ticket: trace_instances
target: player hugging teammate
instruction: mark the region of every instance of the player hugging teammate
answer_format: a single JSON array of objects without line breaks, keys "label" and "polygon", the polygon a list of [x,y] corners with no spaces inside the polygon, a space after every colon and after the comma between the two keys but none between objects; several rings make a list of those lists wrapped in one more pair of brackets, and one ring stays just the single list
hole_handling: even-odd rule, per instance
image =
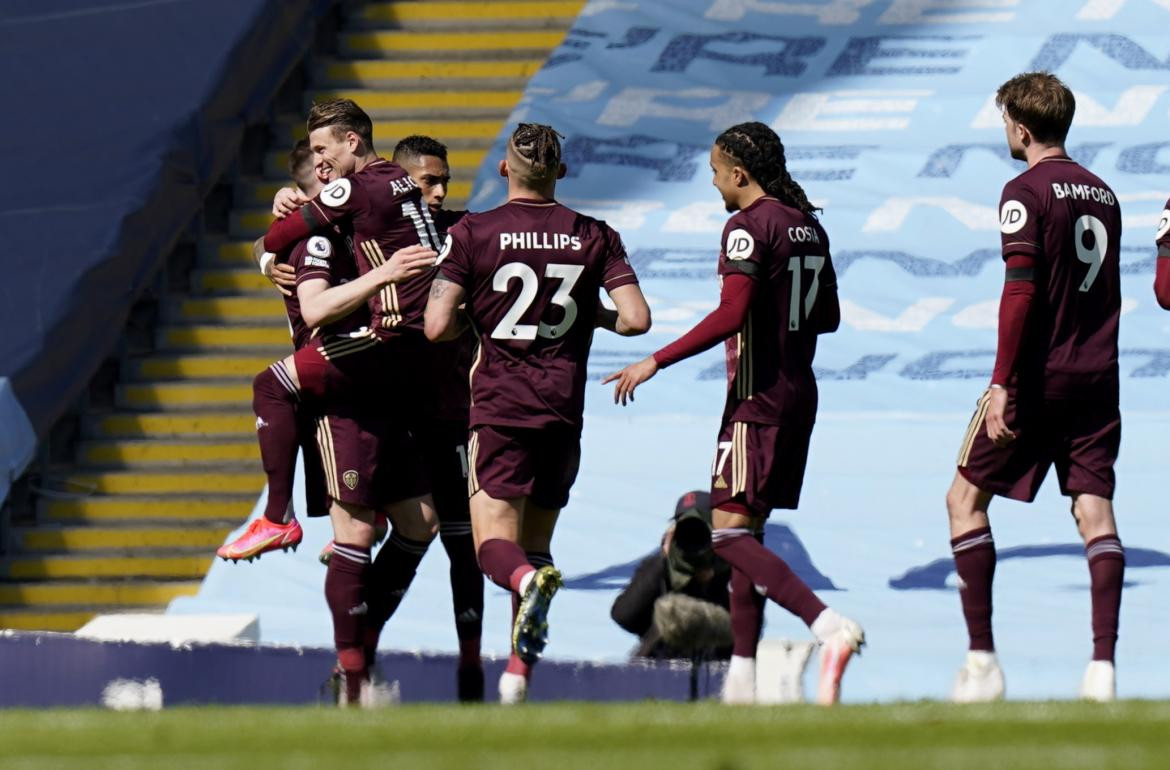
[{"label": "player hugging teammate", "polygon": [[[465,215],[441,210],[449,175],[443,146],[422,136],[403,140],[390,163],[374,153],[371,120],[350,100],[315,105],[309,119],[311,162],[300,147],[291,168],[300,190],[277,194],[278,220],[262,241],[261,268],[290,296],[289,320],[302,319],[296,353],[259,374],[255,384],[258,434],[270,483],[269,510],[220,554],[234,560],[297,544],[302,536],[288,502],[297,445],[318,449],[317,462],[307,462],[311,516],[329,510],[334,530],[325,591],[333,616],[344,703],[375,702],[374,655],[382,628],[398,605],[437,529],[449,553],[461,653],[458,679],[461,698],[483,698],[479,650],[483,574],[512,594],[511,656],[498,685],[502,703],[522,703],[548,638],[548,609],[563,580],[553,564],[551,538],[578,471],[588,353],[596,327],[630,336],[648,331],[651,316],[620,237],[612,228],[555,201],[556,182],[565,175],[559,135],[547,125],[519,124],[497,168],[508,184],[507,202],[492,211]],[[947,504],[955,563],[971,646],[952,693],[956,701],[997,700],[1005,691],[991,632],[991,593],[996,557],[987,511],[994,495],[1031,502],[1052,464],[1084,541],[1092,586],[1093,653],[1081,685],[1082,698],[1115,698],[1113,661],[1125,560],[1111,504],[1120,434],[1117,351],[1120,310],[1120,210],[1113,190],[1066,155],[1063,145],[1075,110],[1072,92],[1052,74],[1028,72],[1005,83],[997,92],[1010,153],[1029,167],[1002,191],[1001,226],[1005,272],[995,370],[963,440]],[[734,651],[721,694],[726,703],[755,702],[755,657],[767,598],[803,619],[822,647],[818,702],[837,703],[845,665],[866,641],[860,625],[827,607],[762,539],[771,510],[797,508],[819,399],[813,363],[819,337],[836,331],[841,316],[829,238],[805,192],[787,171],[784,146],[771,127],[753,122],[733,126],[717,136],[709,154],[713,182],[729,214],[718,253],[720,305],[682,338],[607,378],[623,406],[659,370],[724,342],[728,361],[728,386],[710,482],[714,551],[729,564]],[[1170,201],[1159,225],[1156,297],[1170,309]],[[372,559],[379,514],[393,524],[389,539]],[[604,288],[617,310],[599,304]]]}]

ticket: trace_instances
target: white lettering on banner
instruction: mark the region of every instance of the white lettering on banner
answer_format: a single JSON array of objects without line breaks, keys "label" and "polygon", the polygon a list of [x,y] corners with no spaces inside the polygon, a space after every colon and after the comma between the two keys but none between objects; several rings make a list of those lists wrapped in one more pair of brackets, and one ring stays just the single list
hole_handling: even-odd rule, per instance
[{"label": "white lettering on banner", "polygon": [[829,0],[829,2],[809,3],[776,2],[772,0],[714,0],[704,15],[705,18],[723,21],[739,21],[749,12],[766,13],[780,15],[790,15],[815,16],[820,23],[826,25],[842,25],[855,23],[860,18],[859,9],[871,4],[874,0]]},{"label": "white lettering on banner", "polygon": [[[903,130],[909,126],[910,118],[904,114],[913,112],[921,99],[933,95],[931,90],[848,90],[823,93],[799,93],[792,96],[772,125],[778,131],[843,131]],[[903,113],[896,117],[884,117],[891,114]],[[836,117],[851,114],[855,117]]]},{"label": "white lettering on banner", "polygon": [[591,0],[580,10],[580,16],[585,17],[594,16],[612,10],[634,11],[638,10],[636,2],[622,2],[619,0]]},{"label": "white lettering on banner", "polygon": [[1017,17],[1015,11],[988,11],[982,9],[1009,9],[1018,7],[1020,0],[893,0],[890,6],[879,19],[879,23],[891,25],[932,23],[941,24],[973,24],[1011,22]]},{"label": "white lettering on banner", "polygon": [[669,216],[661,228],[663,232],[684,233],[719,233],[725,225],[727,214],[722,203],[715,201],[703,201],[691,203],[674,210]]},{"label": "white lettering on banner", "polygon": [[961,328],[978,329],[996,329],[998,325],[999,300],[987,300],[967,306],[956,313],[951,320],[954,325]]},{"label": "white lettering on banner", "polygon": [[[1121,9],[1126,4],[1127,0],[1087,0],[1078,12],[1075,18],[1082,21],[1102,21],[1112,19]],[[1149,0],[1155,4],[1170,11],[1170,0]]]},{"label": "white lettering on banner", "polygon": [[[1074,91],[1077,107],[1075,123],[1080,127],[1104,127],[1135,126],[1143,123],[1155,105],[1161,94],[1168,88],[1164,85],[1134,85],[1120,92],[1115,106],[1109,109],[1085,93]],[[1002,117],[991,96],[972,121],[971,128],[1002,128]]]},{"label": "white lettering on banner", "polygon": [[556,102],[591,102],[603,95],[609,85],[609,81],[601,80],[596,80],[576,85],[565,94],[556,98]]},{"label": "white lettering on banner", "polygon": [[616,230],[639,229],[645,225],[648,215],[664,206],[663,201],[641,200],[626,200],[561,198],[562,202],[588,216],[604,220]]},{"label": "white lettering on banner", "polygon": [[893,197],[886,200],[873,211],[862,226],[862,232],[892,232],[902,228],[907,218],[915,208],[923,206],[941,209],[972,231],[996,230],[999,226],[995,208],[970,202],[958,197],[948,196],[917,196],[915,197]]},{"label": "white lettering on banner", "polygon": [[[766,93],[729,91],[707,88],[676,90],[645,88],[625,88],[610,100],[597,120],[598,125],[617,126],[631,126],[644,117],[668,118],[698,122],[706,121],[707,128],[714,130],[752,119],[773,96]],[[655,99],[707,102],[718,101],[713,104],[683,106],[676,104],[667,104]]]},{"label": "white lettering on banner", "polygon": [[861,306],[847,299],[840,299],[841,320],[854,329],[861,331],[896,332],[919,332],[929,323],[949,308],[954,302],[954,298],[926,297],[918,300],[895,317],[889,317]]}]

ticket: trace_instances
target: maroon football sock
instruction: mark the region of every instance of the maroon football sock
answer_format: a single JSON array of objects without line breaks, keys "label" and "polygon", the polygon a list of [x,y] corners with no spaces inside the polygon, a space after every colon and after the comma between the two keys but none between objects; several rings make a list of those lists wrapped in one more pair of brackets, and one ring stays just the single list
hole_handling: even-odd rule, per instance
[{"label": "maroon football sock", "polygon": [[416,574],[419,565],[430,543],[407,538],[392,530],[387,540],[379,550],[371,569],[369,597],[368,601],[370,610],[367,625],[366,648],[369,655],[376,649],[378,638],[385,624],[398,608]]},{"label": "maroon football sock", "polygon": [[256,416],[256,430],[263,466],[268,482],[268,497],[264,515],[270,522],[283,525],[288,522],[291,511],[290,505],[297,453],[299,444],[297,409],[299,398],[297,390],[284,364],[281,360],[273,364],[256,376],[253,382],[253,409]]},{"label": "maroon football sock", "polygon": [[712,534],[712,541],[715,552],[736,570],[742,572],[753,585],[764,587],[766,596],[799,617],[809,627],[826,607],[780,557],[754,538],[747,529],[715,529]]},{"label": "maroon football sock", "polygon": [[365,622],[368,609],[365,602],[366,584],[370,567],[370,549],[359,545],[335,543],[334,552],[327,569],[325,584],[325,596],[333,618],[335,642],[339,661],[346,674],[347,695],[350,703],[356,703],[360,690],[360,683],[367,675],[367,671],[363,646],[365,639]]},{"label": "maroon football sock", "polygon": [[733,568],[730,579],[730,611],[733,640],[733,654],[742,657],[755,658],[763,622],[766,597],[760,594],[745,573]]},{"label": "maroon football sock", "polygon": [[996,551],[990,527],[982,527],[967,532],[951,540],[952,550],[959,582],[961,604],[969,635],[969,649],[975,651],[994,651],[992,628],[992,589],[996,563]]},{"label": "maroon football sock", "polygon": [[1093,660],[1113,661],[1118,634],[1119,616],[1125,565],[1124,549],[1117,535],[1108,535],[1095,538],[1085,546],[1091,580],[1092,625],[1094,646]]},{"label": "maroon football sock", "polygon": [[492,538],[481,543],[477,556],[479,565],[484,574],[497,585],[515,593],[519,592],[521,582],[525,575],[535,570],[529,562],[524,551],[515,543],[499,538]]},{"label": "maroon football sock", "polygon": [[473,537],[469,528],[452,532],[448,525],[441,525],[440,538],[450,560],[450,580],[457,637],[460,641],[461,651],[465,640],[476,640],[476,658],[478,662],[478,641],[482,634],[482,621],[484,601],[484,587],[483,574],[477,564]]}]

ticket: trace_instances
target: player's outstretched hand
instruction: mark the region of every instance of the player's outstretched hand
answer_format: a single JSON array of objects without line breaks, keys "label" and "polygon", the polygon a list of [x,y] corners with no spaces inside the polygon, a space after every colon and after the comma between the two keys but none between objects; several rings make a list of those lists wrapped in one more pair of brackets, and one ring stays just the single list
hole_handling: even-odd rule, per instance
[{"label": "player's outstretched hand", "polygon": [[1003,447],[1012,443],[1016,438],[1016,434],[1006,426],[1005,416],[1008,397],[1006,389],[1000,387],[990,388],[989,403],[985,421],[988,436],[996,446]]},{"label": "player's outstretched hand", "polygon": [[433,249],[420,245],[414,245],[397,250],[383,265],[376,268],[381,273],[380,277],[387,283],[399,283],[419,275],[425,272],[434,266],[437,254]]},{"label": "player's outstretched hand", "polygon": [[295,290],[296,286],[296,270],[290,265],[273,260],[269,262],[264,273],[282,295],[291,296]]},{"label": "player's outstretched hand", "polygon": [[607,384],[616,380],[614,399],[615,404],[619,403],[624,406],[633,401],[636,387],[654,376],[658,370],[658,366],[652,355],[604,378],[602,384]]},{"label": "player's outstretched hand", "polygon": [[274,197],[272,211],[273,215],[279,219],[283,218],[296,211],[310,200],[301,193],[298,189],[289,187],[283,187],[278,190]]}]

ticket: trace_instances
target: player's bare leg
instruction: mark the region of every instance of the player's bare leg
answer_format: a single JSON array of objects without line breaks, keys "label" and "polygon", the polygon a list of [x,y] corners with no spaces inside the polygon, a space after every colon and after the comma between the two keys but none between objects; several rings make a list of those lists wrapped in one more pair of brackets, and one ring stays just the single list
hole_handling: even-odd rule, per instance
[{"label": "player's bare leg", "polygon": [[[753,534],[762,524],[763,516],[754,513],[742,503],[731,502],[714,509],[712,542],[716,553],[733,567],[746,575],[754,585],[763,588],[767,597],[799,617],[808,625],[821,645],[821,670],[817,700],[823,706],[839,701],[841,678],[848,662],[864,643],[864,633],[857,623],[826,607],[781,558],[756,539]],[[754,666],[752,666],[752,692],[754,701]]]},{"label": "player's bare leg", "polygon": [[438,531],[438,520],[431,496],[427,494],[388,505],[385,509],[392,526],[387,542],[380,548],[371,570],[369,600],[369,615],[367,619],[365,645],[367,664],[372,665],[382,630],[397,609],[414,578],[419,564]]},{"label": "player's bare leg", "polygon": [[963,612],[969,635],[969,648],[966,659],[956,678],[951,699],[957,702],[982,702],[1002,699],[1004,691],[1004,677],[995,654],[992,630],[992,590],[996,561],[996,553],[987,510],[994,495],[979,489],[957,471],[946,497],[952,546]]},{"label": "player's bare leg", "polygon": [[1113,701],[1116,696],[1114,657],[1118,631],[1118,621],[1124,577],[1125,560],[1124,549],[1118,536],[1112,501],[1095,495],[1079,494],[1072,498],[1072,512],[1085,545],[1091,581],[1093,656],[1085,672],[1080,689],[1080,696],[1086,699],[1100,701]]},{"label": "player's bare leg", "polygon": [[363,686],[368,688],[369,672],[364,650],[368,609],[367,590],[371,564],[370,552],[374,539],[374,512],[368,508],[335,501],[330,511],[335,543],[333,556],[328,566],[325,583],[325,595],[333,618],[334,634],[339,666],[343,675],[341,703],[353,705],[360,704]]}]

